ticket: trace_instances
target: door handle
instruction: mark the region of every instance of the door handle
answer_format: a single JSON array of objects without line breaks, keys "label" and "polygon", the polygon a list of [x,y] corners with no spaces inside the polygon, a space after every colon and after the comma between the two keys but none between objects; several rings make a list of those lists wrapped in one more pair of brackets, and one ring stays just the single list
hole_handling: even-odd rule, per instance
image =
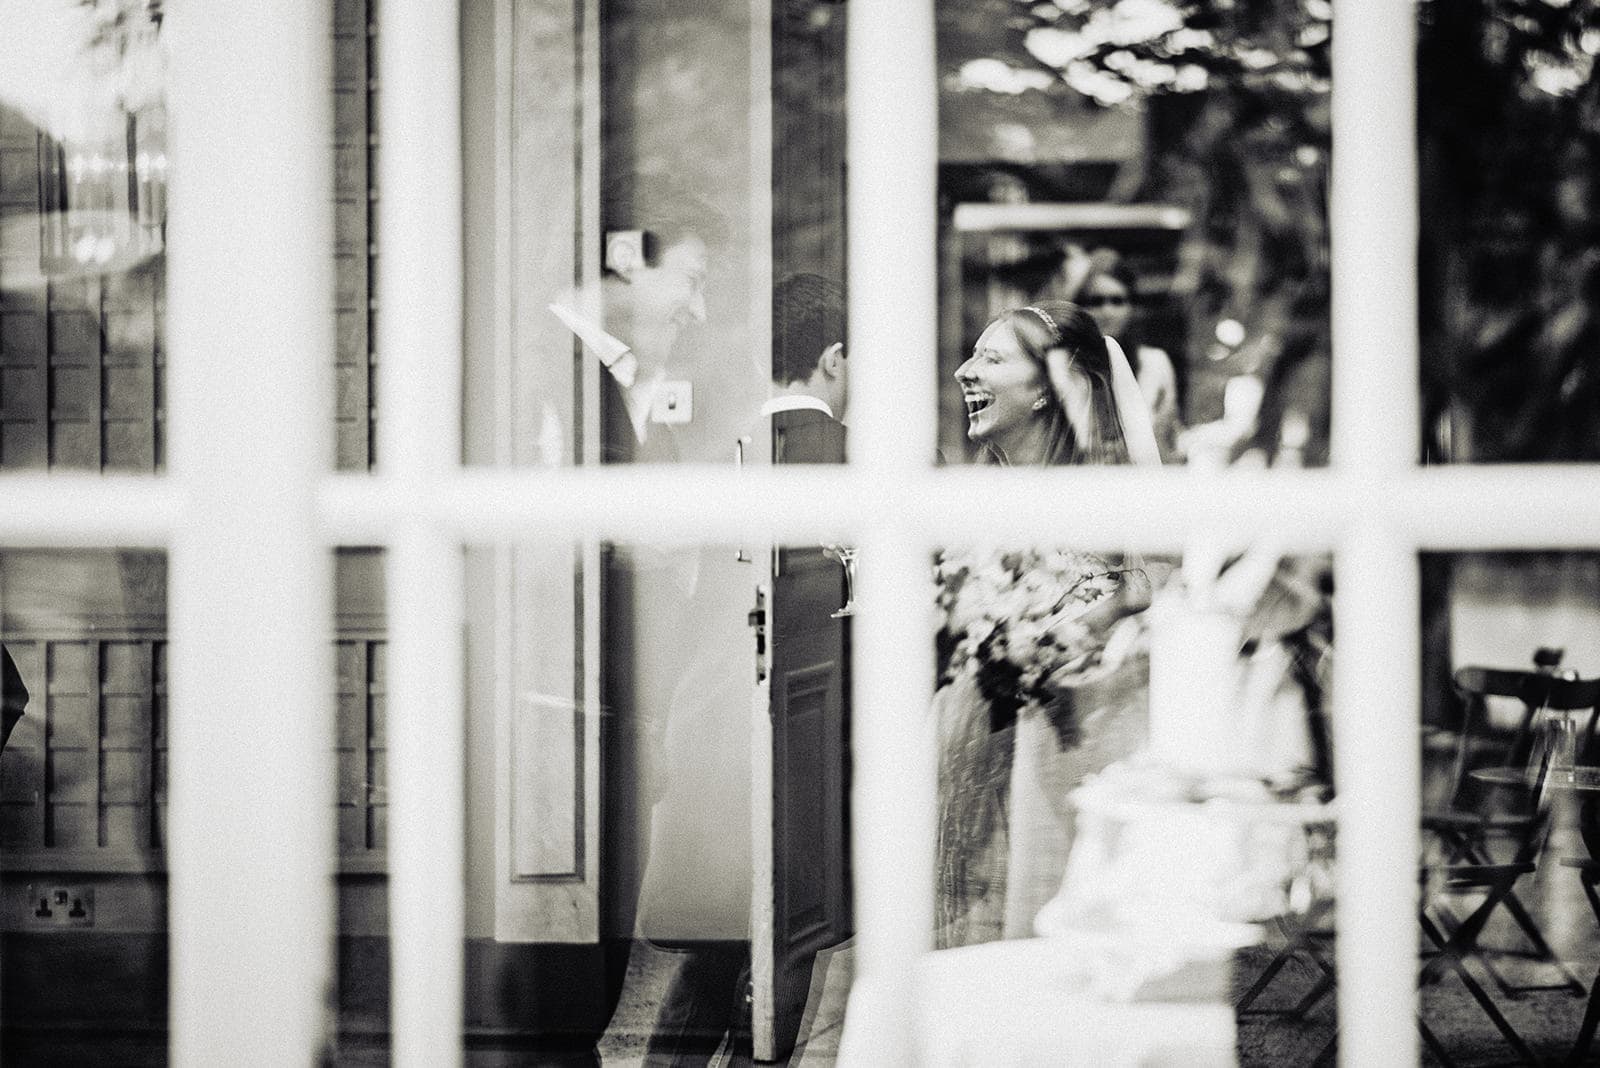
[{"label": "door handle", "polygon": [[[739,472],[743,471],[745,464],[745,446],[752,440],[748,437],[740,437],[736,439],[734,451],[734,460],[736,468]],[[746,563],[752,563],[752,558],[742,544],[736,548],[735,562]]]}]

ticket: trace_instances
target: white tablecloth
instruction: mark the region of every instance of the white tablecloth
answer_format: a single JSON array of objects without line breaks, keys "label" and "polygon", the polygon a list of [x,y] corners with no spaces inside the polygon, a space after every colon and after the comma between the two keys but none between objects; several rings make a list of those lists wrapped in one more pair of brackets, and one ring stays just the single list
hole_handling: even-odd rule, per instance
[{"label": "white tablecloth", "polygon": [[930,953],[919,962],[917,1020],[918,1052],[914,1063],[932,1066],[1082,1065],[1097,1068],[1166,1068],[1218,1068],[1235,1065],[1235,1019],[1232,1006],[1224,1002],[1108,1002],[1089,996],[1077,969],[1054,940],[1037,938],[1001,942]]}]

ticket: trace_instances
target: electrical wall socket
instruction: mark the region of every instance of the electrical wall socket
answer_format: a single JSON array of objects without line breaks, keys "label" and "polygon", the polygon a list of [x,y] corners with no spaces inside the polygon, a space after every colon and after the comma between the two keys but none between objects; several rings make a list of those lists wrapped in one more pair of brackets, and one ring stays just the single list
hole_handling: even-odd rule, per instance
[{"label": "electrical wall socket", "polygon": [[85,886],[40,883],[30,884],[25,918],[28,926],[34,928],[77,928],[94,926],[94,888]]}]

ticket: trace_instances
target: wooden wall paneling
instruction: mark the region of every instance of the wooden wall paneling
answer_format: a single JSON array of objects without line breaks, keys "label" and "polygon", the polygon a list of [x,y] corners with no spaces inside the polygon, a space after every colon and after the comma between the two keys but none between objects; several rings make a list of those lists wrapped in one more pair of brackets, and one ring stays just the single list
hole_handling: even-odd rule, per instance
[{"label": "wooden wall paneling", "polygon": [[101,457],[99,422],[99,386],[101,346],[101,282],[95,277],[57,279],[49,282],[48,349],[48,462],[51,469],[100,470]]},{"label": "wooden wall paneling", "polygon": [[367,714],[367,745],[368,791],[366,847],[381,856],[387,853],[387,824],[386,763],[387,757],[386,722],[386,642],[374,640],[368,643]]},{"label": "wooden wall paneling", "polygon": [[168,704],[167,641],[158,639],[152,642],[151,655],[152,671],[151,712],[152,725],[151,734],[151,811],[150,844],[153,849],[164,849],[168,794]]},{"label": "wooden wall paneling", "polygon": [[[584,555],[578,546],[521,544],[503,553],[495,581],[507,584],[495,613],[497,658],[510,681],[497,691],[495,724],[494,935],[500,941],[593,942],[600,936],[599,721],[597,698],[582,685],[577,615],[583,602]],[[552,440],[559,440],[559,463],[578,463],[578,364],[571,334],[548,310],[547,303],[570,292],[579,276],[580,159],[580,69],[595,62],[578,24],[593,33],[594,5],[569,2],[550,4],[509,0],[496,5],[491,37],[496,66],[493,101],[495,122],[492,166],[485,167],[498,209],[492,224],[504,237],[496,244],[497,317],[505,351],[484,355],[495,363],[496,390],[509,392],[496,431],[498,462],[518,465],[544,462]]]},{"label": "wooden wall paneling", "polygon": [[148,849],[150,842],[150,792],[151,760],[150,733],[150,696],[153,683],[150,640],[118,640],[101,642],[101,662],[102,846],[108,849]]},{"label": "wooden wall paneling", "polygon": [[146,265],[135,270],[105,278],[103,301],[104,345],[103,368],[104,470],[151,471],[156,468],[160,400],[157,389],[158,314],[156,304],[156,280],[160,266]]},{"label": "wooden wall paneling", "polygon": [[0,387],[0,465],[7,469],[44,468],[48,462],[46,405],[48,373],[48,308],[46,292],[42,289],[0,291]]},{"label": "wooden wall paneling", "polygon": [[46,686],[47,700],[45,782],[47,798],[44,834],[46,848],[80,851],[94,848],[98,844],[97,819],[94,808],[98,793],[96,730],[91,726],[88,643],[80,641],[52,641],[46,647]]},{"label": "wooden wall paneling", "polygon": [[368,95],[370,44],[367,4],[362,0],[340,0],[334,5],[333,70],[334,108],[336,336],[336,465],[343,470],[366,470],[372,461],[369,300],[371,290],[370,259],[372,254],[369,197],[372,175],[368,141],[370,114]]}]

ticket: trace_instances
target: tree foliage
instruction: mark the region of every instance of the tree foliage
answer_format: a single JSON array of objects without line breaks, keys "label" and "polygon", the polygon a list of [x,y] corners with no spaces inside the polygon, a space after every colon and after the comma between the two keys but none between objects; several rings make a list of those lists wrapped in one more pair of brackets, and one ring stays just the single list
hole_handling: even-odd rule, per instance
[{"label": "tree foliage", "polygon": [[1425,0],[1420,10],[1419,109],[1422,197],[1422,294],[1423,390],[1428,449],[1442,458],[1483,461],[1600,460],[1600,319],[1600,248],[1596,208],[1600,193],[1600,84],[1595,77],[1595,55],[1600,52],[1600,4],[1592,0]]},{"label": "tree foliage", "polygon": [[[1600,318],[1600,247],[1596,207],[1600,195],[1600,87],[1600,0],[1420,0],[1418,41],[1424,452],[1432,458],[1487,461],[1600,460]],[[1010,57],[1026,84],[1074,92],[1105,107],[1145,107],[1151,132],[1147,170],[1137,196],[1188,206],[1196,222],[1183,247],[1177,289],[1187,302],[1192,338],[1208,339],[1207,326],[1224,316],[1246,325],[1250,360],[1279,380],[1325,362],[1327,281],[1326,168],[1330,145],[1330,42],[1336,27],[1328,0],[1012,0],[1009,26],[1024,46]]]},{"label": "tree foliage", "polygon": [[[1128,187],[1137,199],[1175,204],[1189,209],[1194,220],[1181,245],[1174,289],[1187,323],[1191,359],[1204,355],[1201,367],[1215,366],[1215,389],[1227,375],[1253,370],[1268,379],[1269,404],[1262,436],[1270,439],[1285,403],[1298,408],[1313,422],[1312,459],[1319,458],[1326,444],[1328,241],[1326,214],[1332,9],[1326,0],[1065,0],[1031,3],[1013,0],[1012,25],[1024,48],[1017,79],[1040,88],[1079,94],[1101,106],[1141,108],[1147,116],[1148,141],[1142,176]],[[1244,327],[1241,333],[1216,328],[1227,319]],[[1190,415],[1214,419],[1218,413],[1193,410]]]}]

